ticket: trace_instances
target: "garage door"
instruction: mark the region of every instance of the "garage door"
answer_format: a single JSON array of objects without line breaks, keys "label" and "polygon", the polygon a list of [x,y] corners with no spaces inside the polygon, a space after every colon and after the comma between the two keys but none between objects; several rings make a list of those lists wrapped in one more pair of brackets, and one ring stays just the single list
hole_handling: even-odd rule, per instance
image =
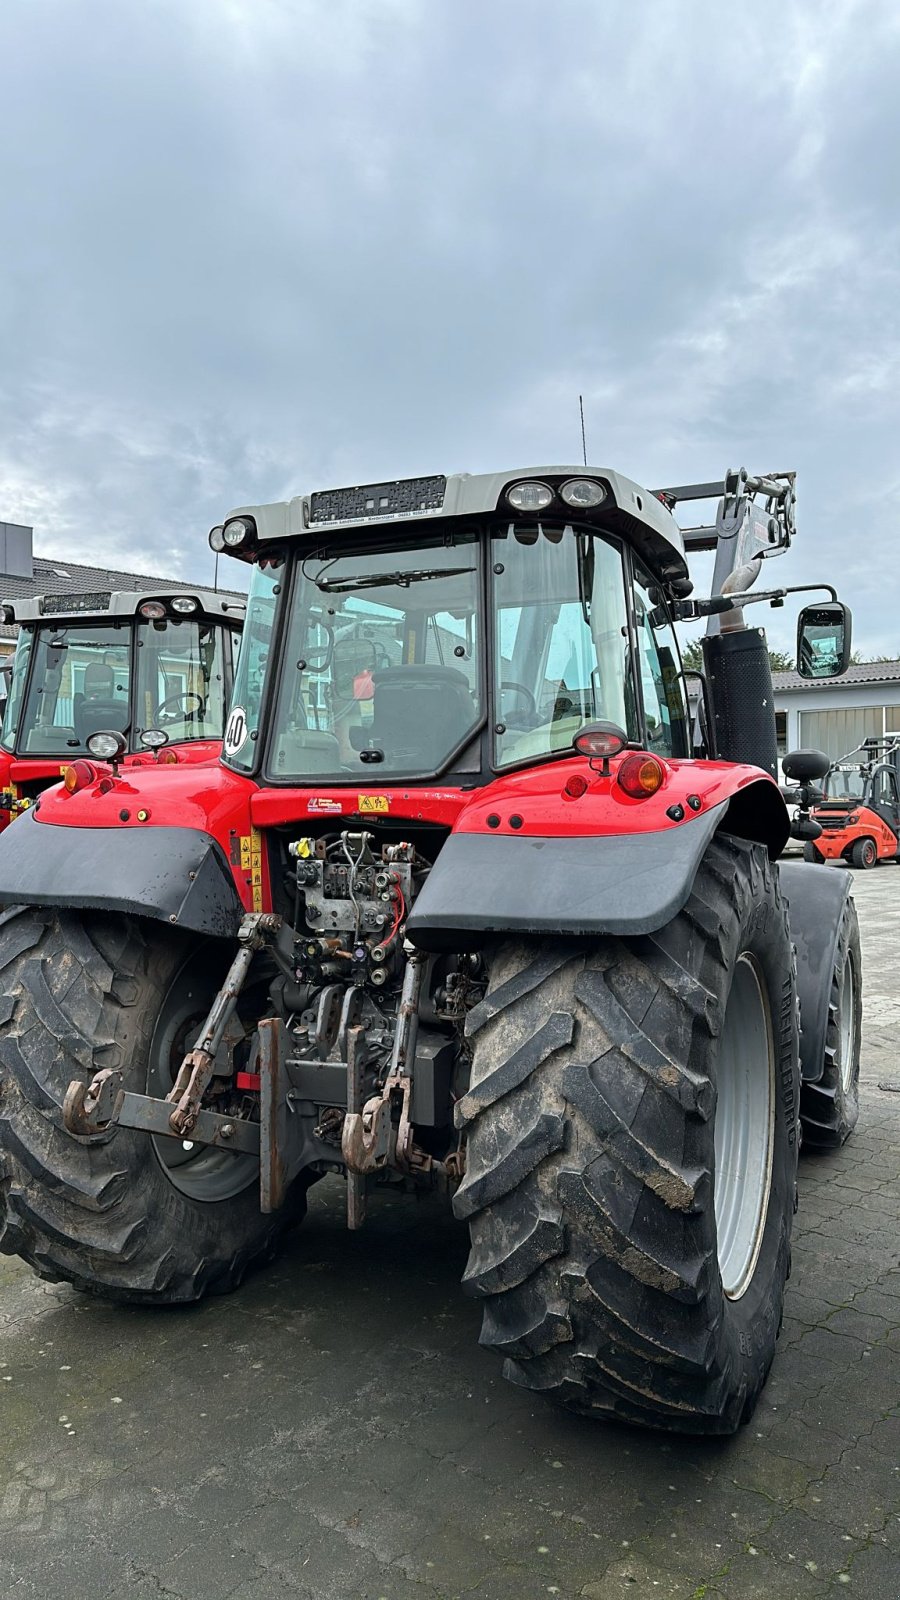
[{"label": "garage door", "polygon": [[822,750],[834,760],[860,746],[867,737],[882,737],[884,729],[884,712],[882,707],[852,708],[800,713],[800,735],[802,747]]}]

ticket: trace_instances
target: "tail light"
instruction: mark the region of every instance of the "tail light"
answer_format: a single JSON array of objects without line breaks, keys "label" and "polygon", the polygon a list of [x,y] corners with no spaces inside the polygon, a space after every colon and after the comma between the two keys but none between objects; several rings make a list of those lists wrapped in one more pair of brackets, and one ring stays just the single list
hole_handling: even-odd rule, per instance
[{"label": "tail light", "polygon": [[578,752],[593,759],[607,759],[618,754],[627,745],[627,734],[615,724],[607,722],[596,722],[582,727],[574,738],[574,745]]},{"label": "tail light", "polygon": [[572,799],[577,799],[584,795],[588,788],[588,781],[580,774],[573,774],[567,780],[564,786],[563,793],[568,797]]},{"label": "tail light", "polygon": [[97,769],[88,761],[80,759],[65,767],[63,774],[63,785],[68,793],[75,793],[93,784],[97,776]]},{"label": "tail light", "polygon": [[634,754],[627,757],[621,764],[616,774],[616,780],[625,793],[636,799],[646,798],[656,793],[664,781],[665,769],[660,761],[654,755]]},{"label": "tail light", "polygon": [[165,764],[174,764],[178,762],[178,757],[176,751],[172,749],[165,749],[158,755],[158,762]]}]

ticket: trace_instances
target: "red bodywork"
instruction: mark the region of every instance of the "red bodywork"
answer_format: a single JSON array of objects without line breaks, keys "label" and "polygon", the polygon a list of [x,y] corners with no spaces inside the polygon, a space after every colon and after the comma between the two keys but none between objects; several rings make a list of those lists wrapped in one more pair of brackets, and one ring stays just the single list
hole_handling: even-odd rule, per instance
[{"label": "red bodywork", "polygon": [[[291,824],[298,832],[363,826],[374,819],[432,823],[454,832],[552,837],[584,837],[672,831],[752,785],[767,785],[777,797],[776,783],[757,767],[724,762],[675,759],[661,761],[665,777],[657,792],[642,799],[629,798],[615,780],[624,756],[612,758],[606,776],[586,758],[575,755],[496,779],[476,789],[363,785],[264,788],[218,763],[197,771],[197,764],[124,766],[114,778],[107,767],[97,767],[97,780],[71,795],[59,785],[43,794],[36,821],[74,827],[113,828],[192,827],[214,836],[231,864],[239,895],[247,910],[272,910],[267,853],[260,845],[266,829]],[[588,781],[584,793],[575,799],[565,792],[565,784],[576,774]]]},{"label": "red bodywork", "polygon": [[876,847],[878,860],[893,860],[897,858],[900,842],[894,831],[875,811],[863,804],[855,804],[842,811],[837,811],[832,807],[815,807],[810,814],[822,827],[822,833],[815,841],[815,848],[824,860],[838,860],[849,857],[854,844],[859,840],[871,839]]},{"label": "red bodywork", "polygon": [[[0,833],[4,830],[17,813],[31,803],[36,793],[59,780],[66,767],[72,763],[57,757],[21,757],[0,749]],[[207,739],[175,744],[164,747],[176,754],[178,764],[212,763],[217,761],[221,748],[221,741]],[[157,765],[152,754],[133,753],[126,756],[121,764],[128,769]]]}]

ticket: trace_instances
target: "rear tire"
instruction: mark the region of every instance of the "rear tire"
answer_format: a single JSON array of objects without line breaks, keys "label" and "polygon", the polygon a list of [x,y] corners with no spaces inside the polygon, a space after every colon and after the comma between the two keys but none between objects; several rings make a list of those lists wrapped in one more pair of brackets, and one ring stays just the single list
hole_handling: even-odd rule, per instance
[{"label": "rear tire", "polygon": [[808,841],[804,844],[803,857],[806,862],[821,864],[824,862],[824,858],[814,842]]},{"label": "rear tire", "polygon": [[[103,1066],[122,1067],[126,1090],[165,1093],[172,1054],[181,1047],[188,1016],[202,1021],[233,952],[220,940],[199,948],[155,924],[127,916],[20,908],[0,918],[0,1194],[5,1202],[0,1251],[21,1256],[41,1275],[111,1299],[141,1303],[179,1303],[235,1288],[253,1262],[271,1255],[285,1226],[305,1211],[304,1191],[296,1187],[286,1207],[274,1217],[261,1215],[252,1158],[225,1152],[225,1161],[251,1163],[251,1169],[216,1165],[206,1151],[182,1155],[179,1141],[155,1139],[124,1127],[87,1138],[71,1136],[62,1125],[62,1104],[70,1079],[88,1080]],[[162,1145],[183,1159],[179,1188],[158,1154]],[[159,1062],[161,1031],[168,1017],[173,1032],[163,1038],[167,1060]],[[193,1180],[186,1177],[190,1160],[196,1161]]]},{"label": "rear tire", "polygon": [[850,852],[851,865],[857,869],[868,870],[876,866],[878,858],[876,842],[870,837],[855,840]]},{"label": "rear tire", "polygon": [[[642,938],[500,944],[490,953],[488,995],[470,1014],[467,1030],[474,1040],[472,1085],[457,1108],[457,1122],[468,1129],[468,1169],[453,1206],[470,1223],[471,1252],[463,1284],[485,1302],[481,1342],[506,1356],[505,1376],[581,1412],[680,1432],[728,1434],[750,1416],[769,1370],[781,1321],[795,1199],[799,1076],[796,982],[785,907],[764,848],[720,836],[710,844],[686,907],[663,930]],[[741,1144],[731,1079],[741,1063],[735,1040],[753,1033],[753,1010],[743,1001],[730,1022],[727,1002],[755,985],[765,1037],[766,1131],[756,1148]],[[766,1165],[768,1182],[742,1271],[729,1252],[729,1207],[740,1206],[740,1163]],[[719,1148],[733,1156],[721,1162],[721,1197],[715,1171]]]},{"label": "rear tire", "polygon": [[862,1006],[861,953],[858,916],[852,899],[848,899],[842,915],[830,990],[824,1068],[821,1080],[802,1083],[800,1104],[803,1148],[820,1150],[837,1149],[847,1140],[858,1122]]}]

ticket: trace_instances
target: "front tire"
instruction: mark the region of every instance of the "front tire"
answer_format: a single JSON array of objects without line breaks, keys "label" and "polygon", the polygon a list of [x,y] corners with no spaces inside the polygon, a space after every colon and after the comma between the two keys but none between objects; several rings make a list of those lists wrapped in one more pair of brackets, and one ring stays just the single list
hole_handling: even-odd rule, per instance
[{"label": "front tire", "polygon": [[0,1194],[6,1198],[0,1249],[28,1261],[40,1275],[111,1299],[141,1303],[182,1303],[235,1288],[253,1262],[271,1255],[285,1226],[306,1208],[301,1186],[275,1217],[260,1214],[256,1158],[199,1148],[121,1128],[87,1138],[71,1136],[63,1126],[62,1103],[71,1078],[87,1081],[103,1066],[122,1067],[129,1091],[159,1094],[170,1088],[172,1063],[205,1013],[227,968],[232,950],[217,940],[201,950],[155,924],[126,916],[21,908],[0,918]]},{"label": "front tire", "polygon": [[822,1150],[839,1148],[851,1134],[858,1121],[862,1007],[861,949],[857,911],[853,899],[847,899],[842,915],[829,994],[824,1070],[819,1081],[802,1083],[800,1104],[803,1148]]},{"label": "front tire", "polygon": [[824,857],[813,841],[808,841],[804,844],[803,857],[806,862],[820,864],[824,863]]},{"label": "front tire", "polygon": [[[470,1223],[471,1251],[464,1284],[485,1301],[481,1341],[506,1356],[506,1376],[577,1411],[675,1431],[727,1435],[751,1415],[771,1363],[781,1319],[795,1199],[799,1076],[796,982],[786,913],[773,869],[762,847],[719,836],[708,848],[687,905],[664,929],[643,938],[499,944],[489,959],[489,992],[468,1018],[474,1045],[472,1085],[458,1107],[457,1121],[468,1129],[468,1171],[455,1199],[455,1212]],[[742,1211],[742,1186],[763,1199],[755,1217]],[[767,1084],[765,1127],[751,1106]]]}]

